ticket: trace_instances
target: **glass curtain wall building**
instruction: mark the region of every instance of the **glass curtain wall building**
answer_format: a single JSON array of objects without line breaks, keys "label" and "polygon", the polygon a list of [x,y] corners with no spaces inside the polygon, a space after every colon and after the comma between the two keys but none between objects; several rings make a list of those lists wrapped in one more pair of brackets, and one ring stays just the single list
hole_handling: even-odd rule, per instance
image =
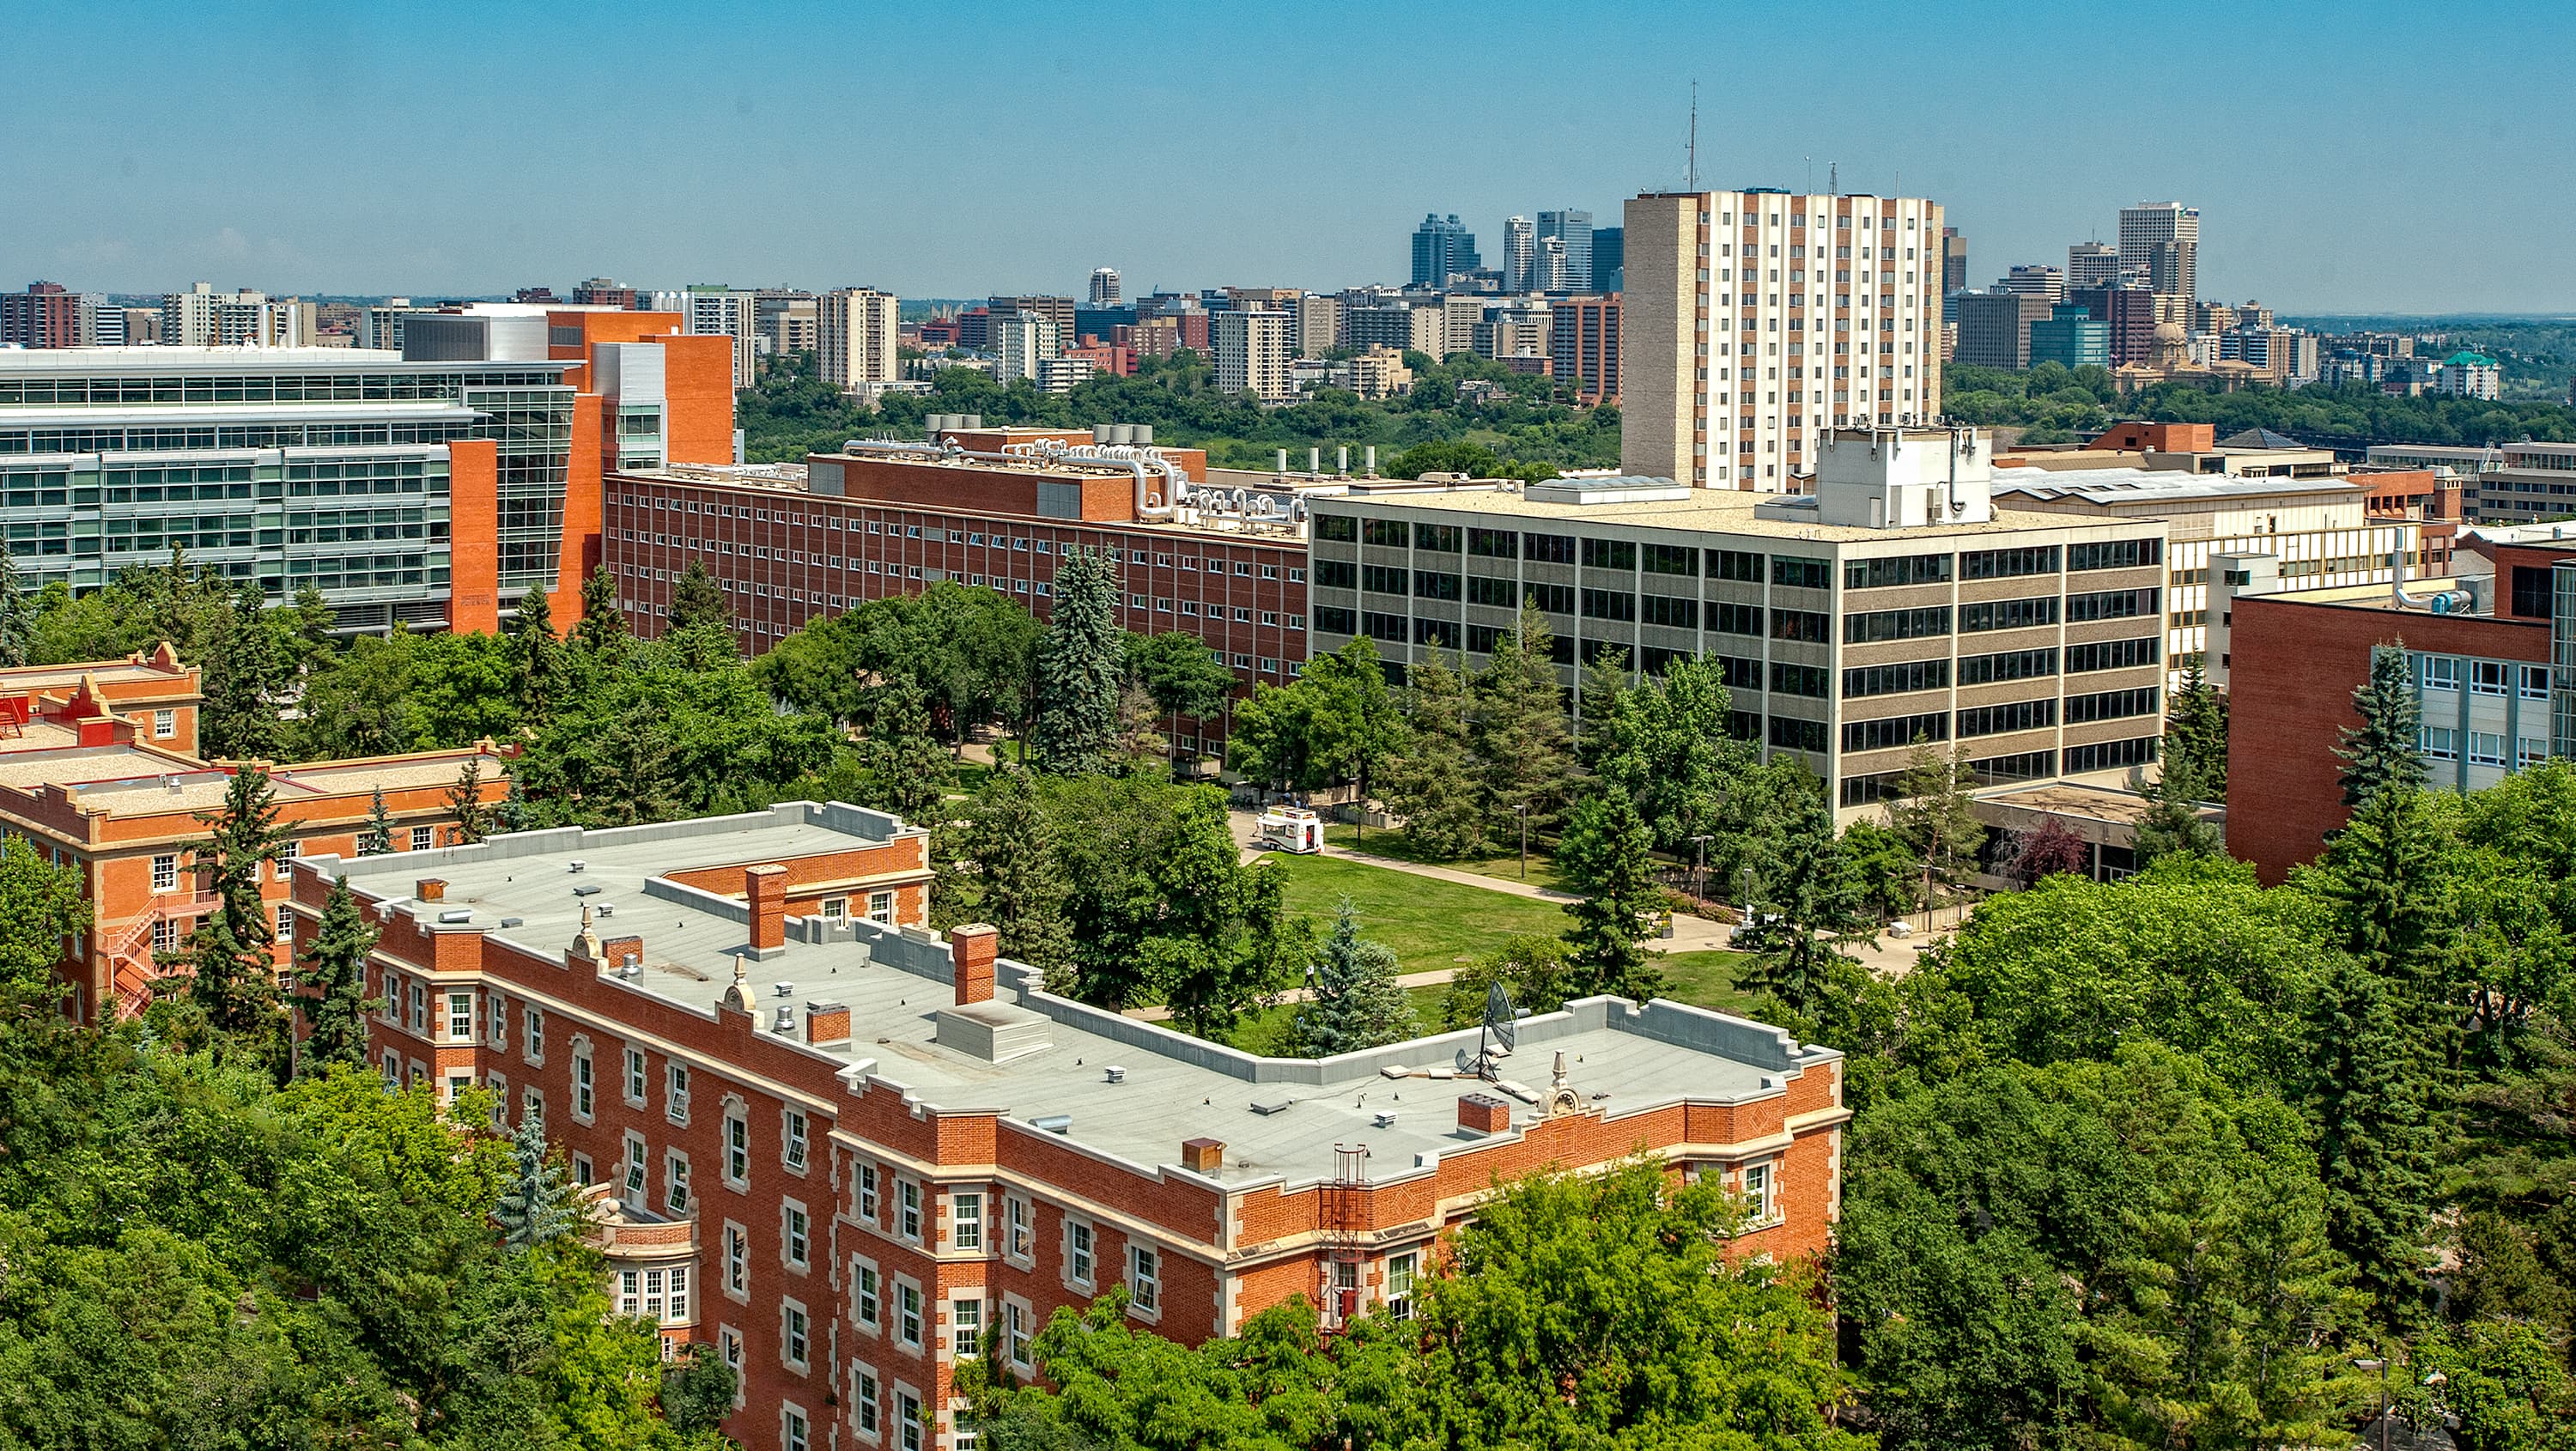
[{"label": "glass curtain wall building", "polygon": [[281,601],[308,584],[321,588],[349,631],[443,624],[450,590],[450,448],[455,440],[488,439],[496,444],[499,586],[508,595],[557,580],[575,401],[561,362],[406,362],[381,350],[152,348],[0,352],[0,531],[28,587],[60,582],[78,595],[103,587],[125,567],[165,565],[172,549]]}]

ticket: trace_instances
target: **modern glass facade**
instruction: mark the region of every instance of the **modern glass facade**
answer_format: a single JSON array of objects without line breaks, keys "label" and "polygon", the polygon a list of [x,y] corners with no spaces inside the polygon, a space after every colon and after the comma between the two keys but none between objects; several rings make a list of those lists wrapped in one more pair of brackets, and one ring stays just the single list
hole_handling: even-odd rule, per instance
[{"label": "modern glass facade", "polygon": [[151,348],[0,354],[0,532],[31,588],[58,581],[80,594],[105,586],[125,567],[165,563],[172,549],[282,600],[309,583],[321,589],[351,630],[443,621],[450,588],[450,441],[483,438],[496,442],[500,587],[512,597],[532,583],[556,584],[574,405],[562,363],[406,363],[376,352]]}]

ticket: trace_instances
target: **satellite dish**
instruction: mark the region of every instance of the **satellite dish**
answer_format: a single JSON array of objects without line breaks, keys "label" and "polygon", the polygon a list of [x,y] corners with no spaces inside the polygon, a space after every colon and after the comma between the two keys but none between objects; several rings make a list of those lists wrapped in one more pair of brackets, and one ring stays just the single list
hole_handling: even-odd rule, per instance
[{"label": "satellite dish", "polygon": [[1484,1012],[1483,1029],[1508,1053],[1517,1047],[1517,1035],[1515,1007],[1507,991],[1499,981],[1490,985]]}]

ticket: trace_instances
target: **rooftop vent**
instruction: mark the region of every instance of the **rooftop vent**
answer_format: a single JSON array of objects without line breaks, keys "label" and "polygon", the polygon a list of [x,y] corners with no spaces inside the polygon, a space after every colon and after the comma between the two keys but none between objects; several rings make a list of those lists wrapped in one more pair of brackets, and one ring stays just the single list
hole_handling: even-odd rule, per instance
[{"label": "rooftop vent", "polygon": [[573,894],[577,897],[586,897],[598,894],[603,889],[595,884],[586,884],[573,888]]},{"label": "rooftop vent", "polygon": [[1281,1097],[1277,1098],[1253,1100],[1250,1105],[1251,1111],[1259,1115],[1268,1116],[1282,1112],[1291,1107],[1295,1101],[1293,1098]]},{"label": "rooftop vent", "polygon": [[795,1029],[795,1008],[791,1005],[781,1005],[775,1011],[773,1023],[773,1031],[782,1036],[793,1036]]},{"label": "rooftop vent", "polygon": [[1112,1065],[1105,1069],[1106,1081],[1111,1084],[1122,1084],[1126,1075],[1125,1067]]},{"label": "rooftop vent", "polygon": [[1381,1129],[1391,1128],[1395,1123],[1397,1116],[1393,1111],[1382,1111],[1375,1112],[1373,1119],[1374,1127]]},{"label": "rooftop vent", "polygon": [[567,863],[569,873],[577,874],[585,871],[586,863],[580,859],[572,859]]},{"label": "rooftop vent", "polygon": [[1214,1173],[1222,1166],[1224,1142],[1213,1138],[1198,1137],[1185,1140],[1182,1146],[1182,1166],[1192,1172]]},{"label": "rooftop vent", "polygon": [[438,921],[444,924],[462,924],[470,921],[472,914],[470,909],[451,909],[441,911],[438,915]]},{"label": "rooftop vent", "polygon": [[524,919],[516,916],[501,918],[498,926],[503,929],[510,929],[519,927],[524,924]]},{"label": "rooftop vent", "polygon": [[1072,1117],[1067,1114],[1052,1114],[1035,1117],[1030,1120],[1033,1126],[1047,1132],[1061,1135],[1068,1133],[1072,1122]]},{"label": "rooftop vent", "polygon": [[795,984],[791,982],[782,981],[773,983],[774,995],[782,999],[793,997],[795,989]]},{"label": "rooftop vent", "polygon": [[415,898],[423,903],[442,901],[447,883],[443,879],[431,878],[424,878],[416,880]]}]

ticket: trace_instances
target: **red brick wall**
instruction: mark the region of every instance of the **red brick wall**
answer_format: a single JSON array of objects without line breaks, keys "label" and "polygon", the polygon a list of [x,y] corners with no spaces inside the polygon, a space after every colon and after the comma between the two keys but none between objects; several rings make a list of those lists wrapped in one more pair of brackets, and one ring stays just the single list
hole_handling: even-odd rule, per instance
[{"label": "red brick wall", "polygon": [[2227,665],[2230,707],[2227,834],[2230,854],[2253,863],[2262,881],[2276,885],[2296,863],[2311,860],[2347,816],[2340,793],[2339,732],[2361,725],[2350,697],[2367,678],[2373,647],[2400,643],[2416,649],[2546,663],[2549,640],[2546,624],[2301,603],[2292,598],[2252,596],[2233,601]]}]

